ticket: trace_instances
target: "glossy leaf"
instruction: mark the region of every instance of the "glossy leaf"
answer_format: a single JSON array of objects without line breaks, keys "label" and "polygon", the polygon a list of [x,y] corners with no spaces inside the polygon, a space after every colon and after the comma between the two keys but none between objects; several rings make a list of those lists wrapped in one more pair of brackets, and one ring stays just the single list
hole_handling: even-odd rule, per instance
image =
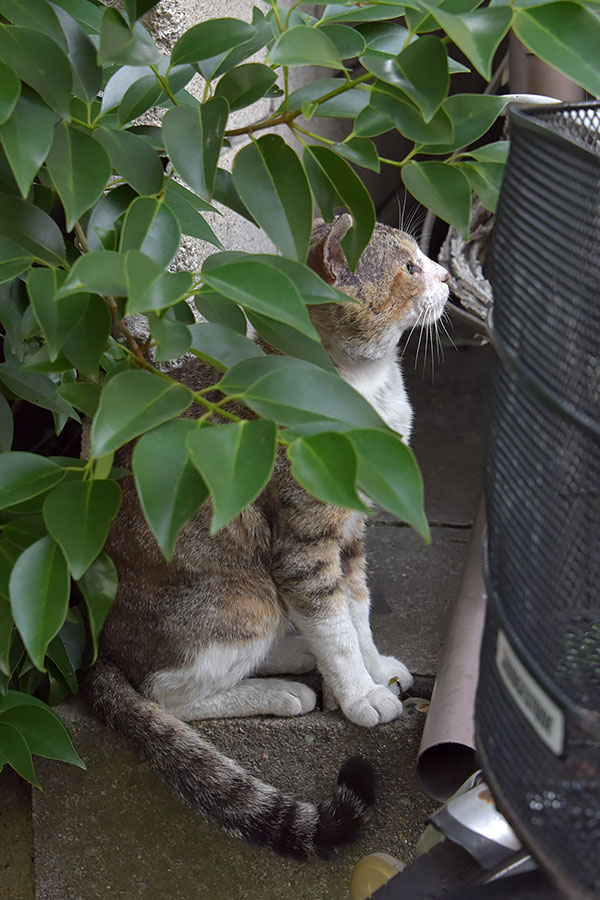
[{"label": "glossy leaf", "polygon": [[155,358],[158,362],[177,359],[187,353],[191,345],[191,335],[187,326],[173,318],[172,319],[168,313],[160,317],[154,314],[148,316],[150,332],[156,344],[154,351]]},{"label": "glossy leaf", "polygon": [[102,13],[102,9],[91,4],[86,0],[53,0],[54,6],[58,6],[66,10],[81,25],[89,32],[97,34],[100,28]]},{"label": "glossy leaf", "polygon": [[468,182],[463,174],[455,168],[441,162],[411,162],[402,169],[403,182],[412,195],[428,209],[457,228],[465,240],[468,240],[469,232],[471,191]]},{"label": "glossy leaf", "polygon": [[[50,642],[46,652],[47,663],[52,662],[62,677],[70,693],[74,694],[78,693],[78,684],[76,674],[62,639],[61,635],[65,627],[68,623],[68,618],[58,635]],[[74,611],[72,609],[69,614],[72,615]]]},{"label": "glossy leaf", "polygon": [[142,77],[132,83],[125,93],[119,105],[118,112],[119,124],[123,125],[140,116],[149,109],[155,106],[163,95],[163,91],[154,74],[150,74]]},{"label": "glossy leaf", "polygon": [[[354,271],[364,249],[370,240],[375,223],[375,212],[372,200],[362,182],[348,163],[328,147],[316,146],[307,146],[304,153],[305,165],[309,157],[316,165],[321,175],[328,182],[344,203],[353,219],[353,225],[340,243],[350,267]],[[310,169],[309,176],[312,182]]]},{"label": "glossy leaf", "polygon": [[336,371],[329,356],[323,347],[318,337],[309,338],[289,326],[270,318],[248,311],[248,317],[251,324],[256,330],[270,345],[284,353],[313,363],[329,371]]},{"label": "glossy leaf", "polygon": [[236,189],[230,172],[224,169],[217,168],[213,194],[214,199],[245,218],[253,224],[258,225],[256,221],[243,203]]},{"label": "glossy leaf", "polygon": [[[229,370],[219,383],[219,388],[228,393],[243,395],[244,403],[258,413],[286,425],[296,425],[323,420],[359,427],[385,428],[384,423],[366,400],[338,376],[308,362],[287,357],[267,356],[263,358],[245,360]],[[300,382],[303,391],[297,390]]]},{"label": "glossy leaf", "polygon": [[179,106],[167,111],[164,117],[162,126],[165,145],[175,168],[187,184],[201,196],[210,199],[212,195],[219,156],[228,115],[228,103],[223,97],[217,97],[197,108]]},{"label": "glossy leaf", "polygon": [[129,17],[130,22],[133,23],[138,18],[157,5],[158,0],[125,0],[124,5]]},{"label": "glossy leaf", "polygon": [[67,43],[67,51],[73,71],[73,94],[85,101],[92,101],[96,96],[102,85],[102,70],[97,62],[96,48],[86,33],[76,20],[65,10],[58,6],[54,6],[53,8]]},{"label": "glossy leaf", "polygon": [[419,107],[426,123],[432,119],[447,95],[449,86],[448,63],[445,49],[438,37],[423,36],[411,44],[396,57],[394,65],[399,77],[396,85]]},{"label": "glossy leaf", "polygon": [[510,141],[506,140],[500,140],[476,149],[468,151],[468,155],[478,161],[482,162],[499,163],[504,164],[507,160],[510,147]]},{"label": "glossy leaf", "polygon": [[342,60],[360,56],[364,51],[366,47],[366,43],[360,32],[348,26],[336,24],[325,25],[318,30],[322,33],[326,35],[335,46],[339,56]]},{"label": "glossy leaf", "polygon": [[167,200],[166,205],[176,218],[182,233],[210,243],[220,248],[223,246],[220,240],[203,217],[181,193],[167,190]]},{"label": "glossy leaf", "polygon": [[57,465],[44,457],[28,452],[15,451],[0,453],[0,508],[8,507],[42,493],[57,484],[64,476],[64,471]]},{"label": "glossy leaf", "polygon": [[21,92],[21,83],[11,68],[4,63],[0,61],[0,124],[5,122],[10,118]]},{"label": "glossy leaf", "polygon": [[600,96],[600,66],[598,62],[598,48],[600,44],[600,22],[595,11],[573,2],[556,2],[527,9],[515,10],[513,29],[520,41],[534,54],[575,81],[596,97]]},{"label": "glossy leaf", "polygon": [[113,168],[141,195],[149,195],[158,193],[162,190],[164,183],[164,173],[160,159],[144,139],[128,131],[120,131],[111,129],[99,128],[94,132],[95,139],[100,142],[108,154]]},{"label": "glossy leaf", "polygon": [[[322,19],[323,22],[339,22],[343,21],[356,22],[363,22],[376,21],[396,18],[404,12],[404,8],[408,4],[391,3],[378,3],[372,6],[354,3],[349,6],[343,3],[328,4]],[[408,6],[412,6],[413,2],[409,2]]]},{"label": "glossy leaf", "polygon": [[307,256],[312,230],[312,202],[309,185],[303,168],[296,154],[279,135],[270,134],[262,137],[256,142],[248,145],[237,154],[232,175],[234,184],[243,202],[256,220],[283,254],[303,262]]},{"label": "glossy leaf", "polygon": [[56,294],[58,299],[83,291],[118,296],[125,296],[127,289],[124,268],[125,257],[118,252],[99,250],[83,255],[77,259],[65,281]]},{"label": "glossy leaf", "polygon": [[96,411],[99,401],[100,391],[99,386],[88,382],[74,382],[61,385],[58,389],[58,393],[62,397],[75,408],[80,410],[88,417],[93,417]]},{"label": "glossy leaf", "polygon": [[337,143],[332,148],[340,155],[356,165],[360,166],[379,173],[380,169],[380,162],[376,147],[372,141],[361,138],[353,138],[343,143]]},{"label": "glossy leaf", "polygon": [[75,579],[79,579],[103,549],[111,523],[117,512],[121,501],[121,490],[116,482],[107,479],[63,483],[50,492],[44,503],[43,513],[48,531],[64,552],[72,574]]},{"label": "glossy leaf", "polygon": [[224,326],[241,335],[246,335],[247,325],[245,315],[237,304],[217,292],[204,287],[194,298],[195,305],[199,313],[209,322]]},{"label": "glossy leaf", "polygon": [[130,206],[125,215],[121,232],[120,251],[125,254],[128,250],[138,250],[163,268],[167,267],[172,261],[179,248],[181,232],[177,219],[168,207],[159,200],[148,197],[138,197]]},{"label": "glossy leaf", "polygon": [[131,187],[126,184],[111,190],[96,204],[91,212],[87,225],[86,233],[89,251],[105,250],[112,251],[116,250],[123,216],[127,208],[137,196]]},{"label": "glossy leaf", "polygon": [[192,403],[192,395],[183,385],[151,373],[139,370],[129,370],[115,375],[105,385],[102,391],[99,407],[93,421],[91,433],[91,454],[95,459],[106,455],[146,431],[180,414]]},{"label": "glossy leaf", "polygon": [[71,406],[59,397],[56,386],[50,378],[43,374],[26,370],[17,363],[11,361],[0,364],[0,381],[17,396],[33,404],[64,416],[70,416],[79,422],[79,418]]},{"label": "glossy leaf", "polygon": [[11,674],[9,659],[10,649],[12,641],[13,631],[14,625],[8,599],[4,596],[0,595],[0,671],[5,677],[10,678]]},{"label": "glossy leaf", "polygon": [[12,410],[6,398],[0,392],[0,454],[11,450],[13,438],[13,431],[14,427],[13,422]]},{"label": "glossy leaf", "polygon": [[171,64],[193,63],[203,60],[208,60],[250,40],[256,36],[256,30],[252,25],[233,18],[224,17],[205,21],[187,30],[177,41],[171,54]]},{"label": "glossy leaf", "polygon": [[[0,596],[4,598],[8,601],[9,593],[9,578],[13,567],[20,554],[20,550],[14,545],[6,540],[0,540]],[[12,614],[10,614],[11,621],[12,623]]]},{"label": "glossy leaf", "polygon": [[264,356],[263,352],[254,341],[224,325],[213,322],[207,322],[189,326],[189,330],[192,336],[191,352],[198,357],[220,371],[224,371],[245,359],[255,356]]},{"label": "glossy leaf", "polygon": [[8,238],[0,235],[0,283],[5,283],[11,281],[31,266],[34,260],[24,249]]},{"label": "glossy leaf", "polygon": [[201,212],[213,212],[222,215],[215,206],[200,197],[196,194],[189,190],[173,178],[169,178],[165,185],[166,200],[174,211],[177,204],[174,199],[183,200],[195,210]]},{"label": "glossy leaf", "polygon": [[93,649],[92,665],[96,660],[98,652],[98,637],[107,615],[116,599],[118,584],[118,577],[116,568],[108,555],[103,551],[86,571],[82,578],[78,580],[77,585],[83,595],[87,610]]},{"label": "glossy leaf", "polygon": [[3,536],[21,550],[25,549],[37,540],[44,536],[47,532],[42,516],[36,515],[31,515],[29,516],[19,516],[8,522],[3,526],[2,530]]},{"label": "glossy leaf", "polygon": [[423,153],[436,154],[445,154],[466,147],[484,135],[495,121],[509,101],[509,97],[469,94],[458,94],[450,97],[444,102],[442,109],[450,118],[453,128],[453,138],[451,142],[445,143],[432,143],[421,148]]},{"label": "glossy leaf", "polygon": [[18,197],[7,194],[0,194],[0,234],[16,242],[37,259],[54,266],[65,264],[65,250],[63,236],[58,226],[43,210]]},{"label": "glossy leaf", "polygon": [[368,512],[368,508],[361,502],[356,493],[357,475],[357,458],[352,444],[343,433],[327,432],[308,437],[298,439],[288,447],[287,453],[290,460],[292,476],[311,494],[326,503]]},{"label": "glossy leaf", "polygon": [[7,763],[23,778],[34,786],[41,789],[40,785],[36,780],[30,751],[24,738],[20,733],[18,729],[7,723],[4,723],[0,716],[0,772]]},{"label": "glossy leaf", "polygon": [[26,741],[31,753],[42,757],[64,761],[85,769],[85,765],[73,747],[69,734],[60,719],[47,705],[36,698],[16,691],[9,690],[6,696],[0,699],[0,722],[7,723],[18,729]]},{"label": "glossy leaf", "polygon": [[[396,89],[379,84],[371,93],[371,105],[377,112],[382,113],[392,122],[394,127],[405,137],[418,143],[427,143],[433,145],[452,140],[453,130],[452,122],[443,106],[438,110],[430,121],[426,124],[418,109],[410,102],[406,96]],[[360,133],[364,133],[364,129],[360,129]]]},{"label": "glossy leaf", "polygon": [[45,33],[53,39],[63,51],[67,52],[67,42],[54,9],[44,0],[27,0],[26,4],[18,0],[0,0],[0,14],[13,24],[35,29]]},{"label": "glossy leaf", "polygon": [[395,433],[367,429],[347,432],[347,436],[355,448],[358,459],[358,487],[378,504],[409,524],[428,541],[429,527],[423,508],[423,480],[413,453]]},{"label": "glossy leaf", "polygon": [[479,197],[485,208],[492,212],[496,211],[504,170],[504,165],[500,163],[488,162],[473,163],[469,162],[460,162],[457,167],[465,175],[471,187]]},{"label": "glossy leaf", "polygon": [[[93,380],[97,380],[100,361],[110,334],[111,322],[111,316],[107,305],[98,296],[91,296],[82,318],[76,330],[68,336],[63,346],[63,351],[65,355],[76,369],[87,377]],[[66,297],[61,303],[71,303],[72,297]]]},{"label": "glossy leaf", "polygon": [[98,59],[101,64],[112,63],[120,65],[127,65],[144,66],[158,63],[161,57],[145,29],[138,25],[130,29],[120,13],[115,9],[108,7],[104,11],[100,28],[100,41],[98,53]]},{"label": "glossy leaf", "polygon": [[192,275],[185,271],[172,273],[164,271],[162,267],[138,250],[129,250],[126,257],[125,273],[126,277],[128,298],[127,307],[127,313],[132,314],[142,312],[161,311],[166,308],[172,306],[191,294],[193,283]]},{"label": "glossy leaf", "polygon": [[197,428],[187,436],[187,444],[193,461],[209,490],[213,503],[213,514],[209,533],[214,534],[234,518],[260,494],[269,480],[275,459],[277,430],[274,422],[257,420],[240,422],[221,426]]},{"label": "glossy leaf", "polygon": [[53,143],[46,161],[50,176],[63,204],[66,216],[67,231],[71,231],[75,223],[101,196],[112,171],[110,160],[105,150],[91,135],[72,127],[65,123],[59,123],[55,131]]},{"label": "glossy leaf", "polygon": [[506,6],[478,9],[455,16],[434,4],[425,0],[421,5],[425,7],[444,30],[453,43],[457,45],[486,80],[490,81],[493,58],[500,43],[510,28],[513,16],[512,9]]},{"label": "glossy leaf", "polygon": [[374,137],[392,130],[395,126],[393,121],[387,115],[371,106],[367,106],[356,118],[354,126],[354,134],[362,138],[367,138]]},{"label": "glossy leaf", "polygon": [[266,65],[259,63],[247,63],[232,69],[219,80],[215,92],[215,96],[221,96],[227,100],[231,111],[243,108],[250,105],[263,97],[276,81],[276,73]]},{"label": "glossy leaf", "polygon": [[70,117],[70,100],[72,85],[72,70],[66,55],[54,40],[42,31],[17,25],[0,25],[0,56],[19,78],[37,92],[51,109],[68,121]]},{"label": "glossy leaf", "polygon": [[202,272],[204,282],[215,290],[244,307],[287,324],[309,337],[317,336],[315,330],[311,322],[300,294],[294,283],[286,274],[270,265],[255,258],[249,259],[244,258],[223,264],[205,263]]},{"label": "glossy leaf", "polygon": [[50,359],[56,359],[66,340],[83,317],[87,309],[90,298],[88,294],[76,294],[57,302],[55,296],[57,289],[57,270],[42,267],[32,269],[27,280],[27,291],[37,319],[47,341]]},{"label": "glossy leaf", "polygon": [[64,622],[68,608],[70,580],[66,561],[61,550],[49,535],[30,545],[19,557],[12,571],[9,582],[9,591],[13,619],[31,659],[38,670],[45,671],[44,660],[47,647]]},{"label": "glossy leaf", "polygon": [[143,436],[136,445],[132,460],[136,486],[145,517],[166,559],[171,559],[178,535],[182,528],[196,512],[207,497],[208,492],[203,480],[191,460],[186,441],[187,436],[198,428],[195,421],[183,419],[168,423]]},{"label": "glossy leaf", "polygon": [[268,60],[272,63],[287,66],[310,65],[317,65],[342,70],[344,66],[335,44],[323,31],[302,25],[296,25],[281,34],[269,51]]}]

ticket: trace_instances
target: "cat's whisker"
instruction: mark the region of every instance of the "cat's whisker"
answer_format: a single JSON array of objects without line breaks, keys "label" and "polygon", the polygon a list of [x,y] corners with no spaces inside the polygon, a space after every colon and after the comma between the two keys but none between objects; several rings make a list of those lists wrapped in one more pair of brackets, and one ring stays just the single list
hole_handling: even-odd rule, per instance
[{"label": "cat's whisker", "polygon": [[417,327],[418,327],[421,316],[423,314],[423,310],[418,316],[415,322],[411,328],[405,340],[404,345],[401,352],[399,358],[401,362],[403,359],[410,342],[412,335]]}]

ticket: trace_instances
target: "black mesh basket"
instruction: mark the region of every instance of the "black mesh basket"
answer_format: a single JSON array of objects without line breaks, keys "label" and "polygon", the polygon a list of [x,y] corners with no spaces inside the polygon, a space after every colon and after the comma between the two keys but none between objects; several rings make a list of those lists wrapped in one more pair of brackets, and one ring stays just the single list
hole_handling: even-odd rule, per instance
[{"label": "black mesh basket", "polygon": [[492,328],[498,356],[491,386],[486,495],[488,518],[488,604],[476,714],[478,747],[484,771],[499,805],[528,848],[568,898],[600,897],[600,103],[542,107],[510,113],[511,149],[494,230],[489,269],[495,300]]}]

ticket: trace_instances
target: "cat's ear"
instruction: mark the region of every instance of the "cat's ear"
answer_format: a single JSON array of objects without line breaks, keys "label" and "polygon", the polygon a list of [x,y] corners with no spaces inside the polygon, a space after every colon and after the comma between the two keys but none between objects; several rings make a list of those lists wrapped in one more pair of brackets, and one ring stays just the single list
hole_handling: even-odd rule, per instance
[{"label": "cat's ear", "polygon": [[341,245],[341,241],[353,224],[352,218],[347,212],[335,219],[330,228],[320,240],[310,248],[308,264],[313,269],[326,281],[331,284],[335,284],[343,274],[348,272],[348,265]]}]

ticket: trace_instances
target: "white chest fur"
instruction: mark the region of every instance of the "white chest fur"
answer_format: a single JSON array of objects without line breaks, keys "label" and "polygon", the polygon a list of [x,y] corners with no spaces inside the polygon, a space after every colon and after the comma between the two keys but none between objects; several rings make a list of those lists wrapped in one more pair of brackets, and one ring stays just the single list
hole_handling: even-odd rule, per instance
[{"label": "white chest fur", "polygon": [[385,356],[378,359],[352,359],[347,357],[343,360],[334,360],[340,375],[371,404],[388,426],[400,434],[406,443],[409,442],[412,426],[413,413],[405,389],[402,375],[395,347]]}]

